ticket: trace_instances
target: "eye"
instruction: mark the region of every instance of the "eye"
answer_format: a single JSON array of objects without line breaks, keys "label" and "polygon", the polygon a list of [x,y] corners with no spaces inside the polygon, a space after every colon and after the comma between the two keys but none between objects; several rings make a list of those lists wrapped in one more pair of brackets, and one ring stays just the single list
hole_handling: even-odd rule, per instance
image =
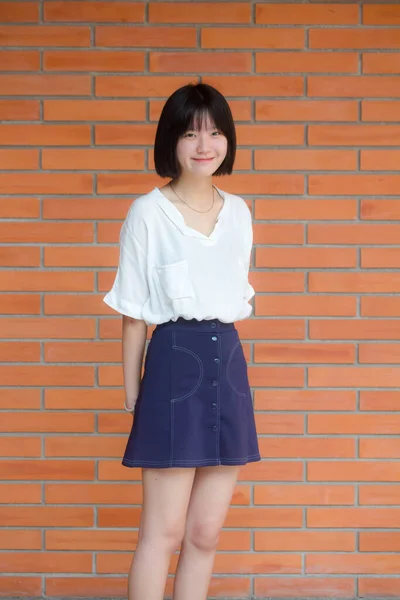
[{"label": "eye", "polygon": [[217,130],[213,132],[212,135],[214,137],[216,137],[220,135],[221,133],[221,132]]},{"label": "eye", "polygon": [[196,135],[192,132],[186,132],[183,137],[185,138],[194,139],[192,138]]}]

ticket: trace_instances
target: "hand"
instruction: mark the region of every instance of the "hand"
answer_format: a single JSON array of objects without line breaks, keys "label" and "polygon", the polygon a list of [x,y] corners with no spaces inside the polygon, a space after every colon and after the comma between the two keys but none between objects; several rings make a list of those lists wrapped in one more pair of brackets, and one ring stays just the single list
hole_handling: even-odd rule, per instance
[{"label": "hand", "polygon": [[125,400],[124,405],[125,410],[128,412],[133,413],[135,409],[136,401],[137,400],[127,402],[127,400]]}]

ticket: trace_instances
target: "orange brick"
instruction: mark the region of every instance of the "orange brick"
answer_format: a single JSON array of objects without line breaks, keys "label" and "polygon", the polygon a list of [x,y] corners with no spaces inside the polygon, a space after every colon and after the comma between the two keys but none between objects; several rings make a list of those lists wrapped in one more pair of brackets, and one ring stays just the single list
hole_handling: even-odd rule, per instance
[{"label": "orange brick", "polygon": [[71,396],[71,390],[65,389],[45,389],[45,408],[58,410],[63,409],[74,410],[107,410],[112,409],[114,410],[123,409],[124,393],[122,389],[105,389],[94,388],[80,389],[76,388]]},{"label": "orange brick", "polygon": [[2,170],[34,170],[38,168],[39,163],[38,158],[39,158],[38,151],[33,149],[25,150],[17,150],[9,149],[7,150],[0,150],[0,166]]},{"label": "orange brick", "polygon": [[[359,503],[362,505],[396,505],[400,504],[399,500],[400,498],[400,485],[388,485],[361,485],[359,488]],[[386,535],[388,532],[385,532]]]},{"label": "orange brick", "polygon": [[329,573],[338,574],[361,574],[365,573],[382,574],[398,574],[400,567],[400,557],[392,554],[371,554],[368,555],[352,554],[311,554],[306,556],[306,573],[313,574]]},{"label": "orange brick", "polygon": [[40,362],[40,344],[32,342],[25,342],[23,343],[13,342],[0,343],[0,358],[2,362]]},{"label": "orange brick", "polygon": [[16,120],[21,121],[25,120],[30,121],[39,119],[40,111],[39,100],[8,100],[0,99],[0,119],[3,121],[11,121]]},{"label": "orange brick", "polygon": [[94,431],[94,414],[86,414],[66,412],[50,413],[42,412],[30,415],[30,419],[21,420],[21,415],[17,412],[8,412],[1,415],[0,431],[5,432],[12,432],[53,433],[57,432],[82,433],[90,433]]},{"label": "orange brick", "polygon": [[327,578],[315,577],[277,577],[259,578],[255,577],[255,591],[256,595],[270,597],[287,597],[291,598],[296,596],[307,597],[328,597],[337,598],[341,597],[346,598],[353,597],[355,593],[355,581],[350,578],[346,578],[342,577],[338,578],[331,577]]},{"label": "orange brick", "polygon": [[116,362],[120,363],[122,360],[122,349],[120,343],[106,342],[93,342],[66,343],[64,342],[48,342],[44,344],[44,360],[47,362],[73,362],[77,363],[86,362]]},{"label": "orange brick", "polygon": [[227,48],[272,49],[304,49],[304,32],[302,29],[286,28],[272,29],[261,29],[240,27],[241,29],[224,27],[224,28],[215,27],[211,28],[203,28],[201,32],[201,42],[202,48]]},{"label": "orange brick", "polygon": [[[261,170],[320,170],[356,170],[357,157],[355,151],[351,150],[315,150],[311,149],[293,150],[273,149],[275,150],[255,150],[255,168]],[[289,200],[289,202],[295,206],[296,201]],[[319,201],[323,204],[325,201]]]},{"label": "orange brick", "polygon": [[173,72],[180,73],[201,73],[205,72],[218,73],[246,73],[252,71],[252,56],[250,53],[226,52],[219,53],[213,52],[211,61],[209,53],[199,52],[190,52],[186,53],[178,52],[174,53],[170,52],[151,52],[149,58],[150,72],[161,73],[169,73]]},{"label": "orange brick", "polygon": [[106,267],[117,266],[119,252],[118,248],[96,247],[85,248],[84,254],[80,247],[65,247],[59,246],[45,249],[44,260],[44,267],[51,267],[57,266],[64,267],[98,267],[96,266]]},{"label": "orange brick", "polygon": [[[368,439],[359,439],[359,454],[361,458],[400,458],[400,445],[399,440],[391,438],[387,439]],[[391,427],[387,424],[387,428],[390,433],[396,429],[395,424]],[[377,431],[372,433],[381,433],[382,427],[377,426]],[[381,416],[379,420],[383,420]],[[393,416],[394,419],[397,416]]]},{"label": "orange brick", "polygon": [[66,27],[58,26],[39,25],[21,26],[8,25],[0,27],[0,45],[5,46],[40,47],[55,46],[60,45],[68,47],[84,47],[90,45],[90,28],[86,26],[79,27],[71,26]]},{"label": "orange brick", "polygon": [[362,340],[390,339],[399,340],[400,326],[396,320],[369,319],[355,321],[347,320],[338,321],[340,320],[330,321],[324,320],[312,321],[310,324],[310,339],[345,340],[347,339]]},{"label": "orange brick", "polygon": [[369,220],[400,220],[400,202],[397,200],[381,199],[383,200],[362,199],[361,204],[360,215],[362,219]]},{"label": "orange brick", "polygon": [[0,507],[0,522],[3,527],[12,525],[14,526],[37,527],[43,527],[64,526],[67,524],[71,527],[88,527],[93,526],[93,509],[89,507],[78,508],[64,507]]},{"label": "orange brick", "polygon": [[[357,201],[352,199],[345,200],[337,199],[333,200],[315,199],[303,199],[289,200],[278,198],[280,199],[258,199],[255,203],[255,219],[282,220],[291,220],[295,221],[302,220],[353,220],[357,218]],[[272,151],[279,156],[280,150]],[[269,151],[255,151],[258,152],[271,152]],[[269,237],[265,238],[269,241]]]},{"label": "orange brick", "polygon": [[308,382],[311,387],[400,387],[400,370],[392,367],[320,367],[309,367]]},{"label": "orange brick", "polygon": [[400,289],[400,278],[397,273],[387,273],[383,272],[379,273],[370,272],[336,273],[313,272],[309,274],[309,291],[314,292],[334,292],[357,293],[375,293],[379,292],[383,293],[398,292]]},{"label": "orange brick", "polygon": [[126,445],[126,440],[121,437],[114,437],[106,436],[97,437],[83,436],[78,438],[65,436],[61,437],[52,437],[45,440],[45,457],[100,457],[119,457],[123,455]]},{"label": "orange brick", "polygon": [[355,249],[345,248],[335,248],[334,252],[329,248],[268,248],[256,248],[256,267],[283,268],[353,268],[357,266],[357,257]]},{"label": "orange brick", "polygon": [[[357,53],[353,53],[309,52],[300,53],[298,52],[269,52],[267,53],[256,53],[256,72],[261,73],[317,73],[321,72],[326,73],[357,73],[358,69],[358,57]],[[283,7],[287,15],[288,10]]]},{"label": "orange brick", "polygon": [[[308,96],[329,97],[329,96],[338,97],[366,97],[370,96],[387,97],[392,98],[400,95],[400,84],[399,77],[381,76],[379,81],[380,83],[379,88],[376,87],[376,77],[364,75],[348,76],[317,76],[313,75],[308,77]],[[341,38],[343,34],[337,37]]]},{"label": "orange brick", "polygon": [[68,146],[85,145],[90,144],[90,127],[86,125],[59,125],[37,124],[22,125],[18,124],[2,124],[0,127],[0,139],[7,145],[37,146],[35,145],[46,146],[54,146],[64,145]]},{"label": "orange brick", "polygon": [[134,531],[130,532],[124,531],[76,530],[74,531],[60,530],[46,531],[45,547],[47,551],[51,550],[94,551],[131,551],[136,547],[138,532]]},{"label": "orange brick", "polygon": [[362,121],[388,121],[386,122],[394,121],[399,121],[400,107],[400,101],[396,100],[390,101],[385,101],[364,99],[361,104],[362,108]]},{"label": "orange brick", "polygon": [[130,22],[140,22],[144,21],[144,7],[142,2],[114,2],[111,4],[105,1],[88,1],[83,4],[69,0],[67,1],[53,1],[44,5],[44,20],[49,21],[86,22],[119,22],[123,23]]},{"label": "orange brick", "polygon": [[[2,71],[38,71],[40,68],[40,55],[38,51],[18,51],[16,50],[12,51],[6,50],[8,51],[0,51],[0,62]],[[0,12],[3,6],[6,3],[0,3]],[[25,4],[25,6],[29,6],[29,4]]]},{"label": "orange brick", "polygon": [[42,500],[42,495],[41,484],[13,484],[5,483],[0,485],[0,504],[25,504],[28,498],[30,504],[40,504]]},{"label": "orange brick", "polygon": [[363,508],[343,507],[341,508],[311,508],[307,509],[307,525],[310,527],[335,528],[333,527],[344,528],[390,528],[399,527],[400,519],[400,509],[376,508]]},{"label": "orange brick", "polygon": [[360,410],[387,411],[400,411],[400,392],[394,391],[360,391]]},{"label": "orange brick", "polygon": [[35,173],[18,173],[12,174],[4,173],[0,173],[0,194],[6,194],[23,193],[27,191],[32,194],[90,194],[93,190],[93,182],[92,175],[88,174],[80,174],[70,173],[67,175],[56,173],[46,173],[39,172]]},{"label": "orange brick", "polygon": [[[45,295],[44,302],[44,315],[51,315],[109,315],[114,313],[103,301],[103,294],[80,294],[76,296],[58,294],[55,296],[50,295]],[[95,347],[93,344],[92,351]]]},{"label": "orange brick", "polygon": [[38,22],[39,16],[39,9],[38,2],[31,2],[27,3],[21,2],[2,2],[0,5],[0,20],[2,23],[29,22],[33,23]]},{"label": "orange brick", "polygon": [[400,308],[396,297],[372,296],[370,297],[365,297],[361,298],[361,316],[400,316]]},{"label": "orange brick", "polygon": [[301,415],[289,414],[268,414],[258,413],[256,416],[257,429],[259,434],[282,434],[289,435],[304,434],[304,420]]},{"label": "orange brick", "polygon": [[[225,76],[210,76],[204,77],[205,82],[218,88],[224,95],[231,96],[241,96],[245,88],[249,96],[303,96],[303,78],[300,76],[277,76],[245,75],[238,75],[237,77]],[[253,29],[249,36],[251,40],[255,43]],[[283,29],[277,29],[281,34],[283,37]],[[216,32],[216,28],[213,28],[212,32]],[[275,30],[270,30],[271,34]],[[237,45],[237,36],[235,45]],[[254,129],[258,129],[255,125]]]},{"label": "orange brick", "polygon": [[372,578],[364,577],[359,579],[359,593],[365,596],[381,596],[379,597],[398,596],[400,593],[400,578],[393,578],[393,577],[386,579],[382,576],[378,578]]},{"label": "orange brick", "polygon": [[[74,460],[28,460],[2,460],[0,463],[0,479],[9,480],[23,481],[62,480],[68,480],[77,481],[94,479],[94,461]],[[63,525],[64,527],[66,522],[64,517]]]},{"label": "orange brick", "polygon": [[25,222],[17,222],[13,223],[2,223],[0,226],[0,238],[3,243],[88,243],[93,241],[93,225],[88,223],[73,223],[69,224],[61,223],[43,223],[37,222],[33,223]]},{"label": "orange brick", "polygon": [[350,245],[397,244],[400,237],[400,225],[388,224],[380,224],[361,223],[357,224],[310,224],[308,227],[308,244],[331,244]]},{"label": "orange brick", "polygon": [[345,25],[358,24],[358,11],[356,5],[344,6],[339,4],[327,5],[322,4],[316,5],[299,5],[294,3],[286,5],[277,3],[273,4],[258,4],[256,7],[256,23],[261,24],[280,25],[284,24],[293,25]]},{"label": "orange brick", "polygon": [[251,554],[217,554],[214,567],[214,573],[229,573],[236,574],[238,570],[238,565],[240,565],[240,573],[256,573],[260,574],[277,573],[301,573],[301,556],[297,554],[269,554],[267,553],[263,555]]},{"label": "orange brick", "polygon": [[92,573],[92,556],[90,553],[54,552],[55,553],[48,552],[44,553],[40,552],[13,552],[9,554],[2,552],[2,567],[5,572],[18,573],[30,572],[41,573]]},{"label": "orange brick", "polygon": [[[249,280],[257,292],[265,291],[272,292],[299,292],[304,290],[304,274],[297,272],[281,272],[269,273],[267,278],[263,272],[251,272]],[[258,299],[263,300],[260,296]],[[294,314],[291,311],[290,315]]]},{"label": "orange brick", "polygon": [[298,296],[293,294],[288,296],[280,295],[275,297],[265,296],[257,296],[255,300],[256,315],[295,316],[356,316],[356,299],[349,297],[338,298],[334,296],[324,296],[320,295],[316,296]]},{"label": "orange brick", "polygon": [[0,550],[42,550],[42,539],[41,532],[37,530],[21,530],[11,529],[9,530],[2,530],[2,535],[0,541]]},{"label": "orange brick", "polygon": [[[58,272],[39,272],[37,271],[29,273],[25,272],[5,272],[0,271],[0,290],[5,291],[93,291],[93,273],[76,272],[72,273]],[[63,323],[60,319],[58,322],[54,322],[54,326],[59,325],[63,328]],[[86,325],[91,327],[95,323],[82,322],[82,325]],[[24,318],[20,323],[29,323]],[[29,324],[33,324],[37,321],[30,321]],[[15,320],[13,324],[18,323]],[[49,327],[52,324],[48,323]],[[35,310],[34,313],[39,312]]]},{"label": "orange brick", "polygon": [[61,338],[93,338],[95,335],[95,324],[94,320],[72,319],[64,319],[26,318],[9,318],[2,329],[2,335],[7,338],[30,338],[34,339],[43,337],[56,339]]},{"label": "orange brick", "polygon": [[309,47],[312,49],[347,49],[351,50],[364,49],[376,49],[380,50],[400,48],[400,40],[397,27],[383,29],[375,28],[342,28],[338,29],[330,28],[309,29]]},{"label": "orange brick", "polygon": [[256,507],[251,509],[245,508],[230,508],[225,524],[226,527],[273,527],[282,528],[301,527],[301,519],[302,509],[298,508],[260,508]]},{"label": "orange brick", "polygon": [[111,597],[122,597],[126,594],[127,584],[127,577],[100,577],[97,575],[94,577],[76,577],[72,576],[64,577],[58,577],[46,576],[46,594],[53,596],[74,596],[89,597],[93,594],[99,596],[103,595]]},{"label": "orange brick", "polygon": [[117,96],[124,97],[169,96],[176,89],[188,83],[187,78],[175,76],[139,75],[130,77],[117,75],[98,75],[96,78],[96,96]]},{"label": "orange brick", "polygon": [[[49,121],[139,121],[145,121],[145,102],[142,100],[77,100],[74,99],[58,100],[44,99],[44,120]],[[0,103],[0,112],[1,110],[1,101]]]},{"label": "orange brick", "polygon": [[[115,238],[111,241],[117,244],[119,240],[119,235],[122,223],[121,222],[125,217],[132,203],[132,199],[121,199],[115,198],[106,200],[89,198],[76,199],[72,198],[55,199],[51,198],[44,198],[42,204],[43,219],[70,220],[119,220],[115,234]],[[124,151],[117,150],[115,156],[127,156]],[[106,155],[114,156],[113,151],[107,150]],[[96,163],[99,159],[97,152],[93,157]],[[80,150],[75,150],[78,155]],[[107,229],[111,224],[107,223]],[[132,151],[127,151],[129,155]]]},{"label": "orange brick", "polygon": [[[384,170],[388,171],[391,170],[395,171],[397,170],[400,158],[400,151],[392,150],[361,150],[361,160],[360,165],[362,170],[371,170],[375,171]],[[373,204],[371,205],[377,204],[376,200]],[[364,199],[363,203],[368,202]]]},{"label": "orange brick", "polygon": [[145,125],[96,125],[95,130],[96,144],[101,145],[131,145],[136,144],[145,145],[149,145],[153,143],[156,130],[155,126],[147,124]]},{"label": "orange brick", "polygon": [[360,344],[359,349],[359,363],[386,364],[400,364],[400,344]]},{"label": "orange brick", "polygon": [[238,323],[237,329],[241,338],[246,339],[304,339],[304,321],[299,319],[277,321],[276,319],[251,319],[246,322]]},{"label": "orange brick", "polygon": [[[37,385],[44,386],[66,386],[71,385],[88,386],[94,384],[94,368],[90,366],[85,367],[77,366],[59,366],[39,365],[35,366],[31,365],[18,366],[12,365],[13,366],[0,367],[0,376],[4,385],[14,386],[19,385],[33,386]],[[0,423],[0,431],[2,425]]]},{"label": "orange brick", "polygon": [[40,409],[41,405],[40,393],[40,389],[34,388],[29,390],[25,389],[11,388],[7,389],[3,388],[0,397],[0,409],[5,410],[3,409],[21,410],[25,409],[30,410]]},{"label": "orange brick", "polygon": [[[259,244],[267,243],[270,244],[303,244],[304,240],[304,226],[301,224],[289,224],[267,223],[269,224],[254,223],[253,227],[254,243]],[[273,277],[275,273],[269,273],[269,277]],[[292,273],[291,276],[295,278],[297,273]],[[253,276],[258,276],[258,273],[254,273]]]},{"label": "orange brick", "polygon": [[377,3],[369,6],[365,5],[363,7],[363,25],[391,25],[400,24],[400,7],[395,5],[381,5]]},{"label": "orange brick", "polygon": [[[145,56],[143,52],[121,51],[79,50],[81,51],[45,51],[43,60],[44,70],[51,71],[97,71],[118,72],[123,71],[130,72],[142,72],[144,69],[144,62]],[[82,10],[78,9],[77,14]],[[78,6],[86,6],[80,4]]]},{"label": "orange brick", "polygon": [[249,367],[248,371],[249,375],[250,385],[256,387],[301,387],[304,382],[304,369],[295,367]]},{"label": "orange brick", "polygon": [[[397,419],[395,415],[359,414],[335,415],[330,415],[328,418],[324,415],[313,414],[308,416],[308,433],[313,434],[398,434],[400,430],[400,414]],[[375,371],[372,368],[371,372]]]},{"label": "orange brick", "polygon": [[304,179],[303,175],[297,174],[238,174],[230,176],[230,181],[224,186],[226,191],[236,194],[260,194],[264,193],[266,189],[269,189],[271,194],[299,194],[303,193],[304,187]]},{"label": "orange brick", "polygon": [[400,466],[398,462],[361,461],[319,461],[315,462],[310,462],[307,466],[307,481],[345,481],[354,482],[361,481],[398,482],[400,475]]},{"label": "orange brick", "polygon": [[0,246],[0,265],[3,266],[26,267],[40,267],[40,248],[35,248],[20,246]]},{"label": "orange brick", "polygon": [[400,194],[400,176],[396,175],[376,175],[358,174],[356,175],[344,174],[339,176],[335,175],[309,175],[309,191],[310,195],[323,195],[327,194],[334,195],[344,195],[350,193],[357,195],[376,195],[381,194],[386,195],[395,195]]},{"label": "orange brick", "polygon": [[43,169],[70,170],[130,170],[140,170],[144,168],[144,155],[143,150],[121,150],[111,149],[107,150],[97,149],[87,149],[83,150],[73,149],[44,149],[42,152],[42,163]]},{"label": "orange brick", "polygon": [[378,53],[373,53],[369,54],[367,53],[363,55],[363,73],[370,74],[387,74],[400,73],[400,60],[398,56],[394,54],[393,55],[389,54],[382,55]]},{"label": "orange brick", "polygon": [[195,24],[202,23],[249,23],[251,19],[251,7],[244,2],[238,3],[222,3],[214,2],[210,4],[202,1],[194,3],[190,2],[172,2],[150,3],[149,8],[149,23],[170,23],[174,24],[183,23],[191,23]]},{"label": "orange brick", "polygon": [[400,249],[396,248],[383,248],[379,249],[369,248],[363,248],[361,251],[361,266],[364,268],[398,269],[400,265]]},{"label": "orange brick", "polygon": [[326,551],[336,552],[355,551],[355,540],[354,533],[346,532],[338,532],[300,531],[278,531],[271,535],[271,532],[261,532],[255,531],[255,550],[266,552],[276,551],[280,552],[297,551],[301,552],[308,551],[312,552],[319,551],[321,552]]},{"label": "orange brick", "polygon": [[[0,199],[0,218],[4,219],[7,218],[21,218],[25,219],[32,218],[38,218],[40,214],[40,201],[35,198],[23,198],[14,196],[12,202],[7,199]],[[8,149],[7,153],[11,151]]]},{"label": "orange brick", "polygon": [[0,456],[5,457],[40,457],[42,453],[40,438],[18,437],[3,437],[0,441]]},{"label": "orange brick", "polygon": [[260,121],[332,121],[354,121],[358,120],[358,110],[356,101],[342,100],[312,100],[308,99],[296,100],[261,100],[256,100],[256,119]]},{"label": "orange brick", "polygon": [[263,458],[336,458],[350,458],[355,457],[355,447],[354,440],[342,438],[339,440],[327,440],[323,438],[307,438],[299,439],[286,437],[280,440],[276,439],[264,438],[259,439],[260,452]]},{"label": "orange brick", "polygon": [[301,344],[290,344],[286,343],[272,344],[263,344],[257,343],[254,349],[254,362],[259,363],[282,363],[286,364],[291,363],[346,363],[353,364],[355,361],[355,346],[348,344],[311,344],[307,343]]},{"label": "orange brick", "polygon": [[[110,26],[100,26],[96,26],[96,46],[113,47],[133,47],[138,48],[142,47],[149,48],[155,47],[174,48],[195,48],[197,45],[197,33],[195,27],[160,27]],[[1,29],[0,31],[0,41],[1,39]]]},{"label": "orange brick", "polygon": [[42,593],[42,578],[40,577],[0,576],[0,593],[4,596],[10,596],[14,595],[22,597],[39,597]]},{"label": "orange brick", "polygon": [[117,497],[119,505],[125,504],[129,505],[142,503],[143,499],[142,487],[140,485],[124,484],[60,484],[56,483],[45,485],[45,499],[47,504],[114,504]]},{"label": "orange brick", "polygon": [[3,95],[21,95],[25,96],[30,95],[89,95],[91,92],[91,87],[90,77],[86,75],[51,75],[47,74],[23,75],[19,74],[17,75],[0,75],[0,84]]},{"label": "orange brick", "polygon": [[[351,146],[377,146],[381,145],[388,146],[397,146],[400,138],[400,126],[378,125],[360,124],[362,125],[310,125],[308,139],[310,145]],[[379,195],[385,193],[381,191]]]},{"label": "orange brick", "polygon": [[355,410],[356,406],[356,395],[354,391],[320,390],[255,390],[255,410],[280,411],[338,411]]},{"label": "orange brick", "polygon": [[378,532],[362,531],[360,534],[360,550],[368,552],[398,552],[400,549],[400,532]]},{"label": "orange brick", "polygon": [[[352,486],[338,485],[331,486],[327,485],[318,485],[302,484],[290,485],[256,485],[254,489],[254,503],[268,505],[332,505],[336,504],[343,505],[347,504],[351,506],[354,502],[354,489]],[[276,538],[269,538],[272,545],[271,550],[277,550],[282,548],[275,547]],[[282,549],[294,550],[294,547]],[[285,543],[289,542],[284,536]],[[266,539],[263,543],[268,543]]]}]

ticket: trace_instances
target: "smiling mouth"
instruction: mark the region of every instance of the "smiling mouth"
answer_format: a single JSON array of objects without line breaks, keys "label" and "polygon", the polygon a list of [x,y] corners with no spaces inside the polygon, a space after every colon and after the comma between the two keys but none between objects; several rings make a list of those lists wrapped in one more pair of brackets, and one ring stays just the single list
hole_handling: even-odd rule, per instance
[{"label": "smiling mouth", "polygon": [[215,159],[213,158],[215,157],[210,157],[212,158],[208,158],[204,159],[206,158],[200,159],[202,158],[194,158],[192,159],[198,162],[209,162]]}]

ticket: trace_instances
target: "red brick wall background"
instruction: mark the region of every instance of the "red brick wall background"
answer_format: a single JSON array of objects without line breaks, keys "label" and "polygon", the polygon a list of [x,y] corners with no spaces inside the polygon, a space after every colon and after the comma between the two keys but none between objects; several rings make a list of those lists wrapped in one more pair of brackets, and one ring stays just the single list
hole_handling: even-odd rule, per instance
[{"label": "red brick wall background", "polygon": [[230,100],[237,123],[239,148],[236,173],[218,185],[247,199],[253,210],[255,241],[251,278],[257,292],[254,317],[238,325],[249,361],[263,462],[243,468],[219,547],[210,596],[400,596],[400,391],[400,174],[400,3],[147,2],[29,1],[0,2],[0,313],[0,432],[0,595],[119,596],[125,593],[126,575],[137,536],[141,497],[140,472],[119,466],[131,418],[122,410],[120,320],[101,300],[110,287],[118,260],[118,232],[133,197],[160,183],[154,173],[151,149],[158,115],[165,99],[177,86],[201,79],[217,86]]}]

